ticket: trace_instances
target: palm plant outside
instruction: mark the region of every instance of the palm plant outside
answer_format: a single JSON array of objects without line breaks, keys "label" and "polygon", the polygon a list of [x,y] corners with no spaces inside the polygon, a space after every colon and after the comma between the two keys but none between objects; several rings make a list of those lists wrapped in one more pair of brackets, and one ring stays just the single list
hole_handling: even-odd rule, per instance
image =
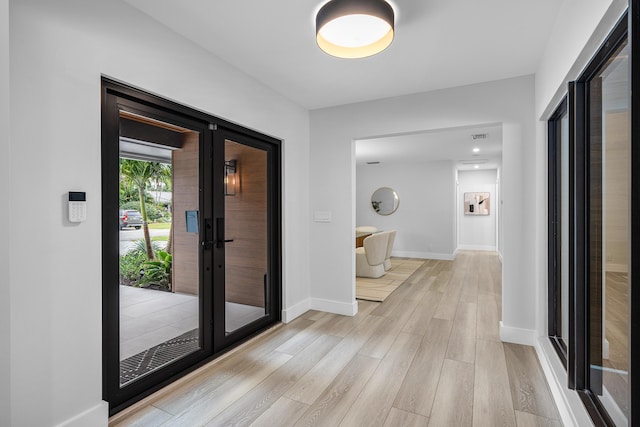
[{"label": "palm plant outside", "polygon": [[164,174],[166,175],[166,171],[169,167],[165,164],[157,162],[140,161],[131,159],[120,159],[120,172],[123,178],[136,186],[138,191],[138,196],[140,203],[140,211],[143,222],[142,226],[145,243],[145,248],[147,257],[150,261],[155,259],[155,254],[152,247],[148,224],[148,218],[146,206],[145,197],[147,187],[152,180],[156,180]]}]

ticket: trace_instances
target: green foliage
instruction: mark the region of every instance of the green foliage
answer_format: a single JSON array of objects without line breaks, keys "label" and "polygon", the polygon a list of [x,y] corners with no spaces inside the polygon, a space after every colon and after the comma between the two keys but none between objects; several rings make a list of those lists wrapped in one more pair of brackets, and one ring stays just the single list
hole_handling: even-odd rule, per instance
[{"label": "green foliage", "polygon": [[[147,217],[149,222],[171,222],[171,215],[169,211],[164,208],[161,204],[156,204],[152,203],[147,200],[146,205]],[[140,202],[136,199],[135,201],[131,201],[120,204],[120,209],[129,210],[140,210]]]},{"label": "green foliage", "polygon": [[136,197],[136,200],[120,203],[120,209],[127,210],[139,210],[140,208],[140,204]]},{"label": "green foliage", "polygon": [[171,282],[172,260],[172,255],[167,253],[166,251],[161,250],[156,252],[156,256],[157,260],[144,262],[144,273],[138,282],[138,286],[142,287],[146,287],[153,284],[163,288],[170,289]]},{"label": "green foliage", "polygon": [[[146,269],[145,262],[147,261],[146,250],[146,245],[144,239],[135,240],[133,247],[125,254],[121,256],[119,260],[120,274],[120,284],[134,286],[140,286],[141,278],[141,269],[146,273]],[[163,245],[159,242],[152,241],[153,250],[157,253],[160,251]]]},{"label": "green foliage", "polygon": [[148,220],[151,222],[155,222],[163,218],[163,213],[162,208],[159,209],[157,205],[153,204],[147,204],[146,208]]},{"label": "green foliage", "polygon": [[121,256],[119,261],[120,273],[120,284],[127,285],[135,285],[140,278],[140,268],[147,259],[145,249],[141,251],[137,250],[132,250]]},{"label": "green foliage", "polygon": [[[144,240],[145,239],[139,239],[135,241],[134,240],[134,245],[131,251],[139,251],[143,253],[145,253],[146,249],[146,244]],[[160,243],[153,241],[151,242],[152,246],[152,249],[156,252],[162,249]]]}]

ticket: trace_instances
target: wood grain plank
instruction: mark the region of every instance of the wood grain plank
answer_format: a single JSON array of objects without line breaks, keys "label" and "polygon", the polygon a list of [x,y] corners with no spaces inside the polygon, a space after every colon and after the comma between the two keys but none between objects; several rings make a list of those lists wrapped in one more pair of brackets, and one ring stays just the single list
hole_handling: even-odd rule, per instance
[{"label": "wood grain plank", "polygon": [[526,412],[543,417],[552,419],[559,420],[560,418],[555,405],[553,401],[546,381],[533,347],[508,343],[504,343],[504,350],[511,388],[512,398],[515,410]]},{"label": "wood grain plank", "polygon": [[476,364],[474,386],[473,425],[490,427],[499,426],[515,426],[516,424],[505,357],[502,343],[488,340],[477,340],[476,349]]},{"label": "wood grain plank", "polygon": [[429,324],[426,332],[414,359],[398,393],[393,406],[406,411],[426,416],[430,415],[448,343],[449,335],[453,321],[433,318]]},{"label": "wood grain plank", "polygon": [[476,332],[476,324],[477,304],[473,303],[467,303],[461,301],[458,306],[451,333],[446,354],[446,358],[474,364],[475,358]]},{"label": "wood grain plank", "polygon": [[462,291],[465,274],[465,263],[461,263],[459,269],[455,269],[451,272],[451,276],[448,283],[441,301],[434,315],[436,318],[453,320]]},{"label": "wood grain plank", "polygon": [[275,426],[282,427],[290,427],[294,426],[296,422],[310,406],[284,397],[281,397],[267,410],[252,423],[249,425],[252,427],[271,427]]},{"label": "wood grain plank", "polygon": [[428,418],[421,415],[415,414],[393,407],[390,411],[385,422],[384,427],[422,427],[427,426],[428,422]]},{"label": "wood grain plank", "polygon": [[478,281],[479,279],[477,267],[476,256],[467,254],[468,256],[468,263],[467,261],[460,299],[460,301],[465,302],[469,302],[476,303],[478,296]]},{"label": "wood grain plank", "polygon": [[148,406],[120,422],[113,424],[112,427],[154,427],[162,425],[168,420],[172,418],[172,415],[153,406]]},{"label": "wood grain plank", "polygon": [[238,426],[251,424],[274,403],[294,384],[335,346],[341,339],[330,335],[322,335],[303,351],[294,356],[290,360],[245,394],[235,401],[206,425],[214,426],[223,425]]},{"label": "wood grain plank", "polygon": [[493,295],[485,293],[479,293],[478,297],[477,312],[477,339],[482,340],[500,341],[499,330],[499,318],[500,320],[496,299]]},{"label": "wood grain plank", "polygon": [[248,392],[288,362],[293,357],[282,353],[271,352],[251,369],[234,376],[219,386],[202,394],[196,393],[197,398],[187,403],[181,400],[180,406],[175,402],[169,401],[163,406],[174,412],[179,408],[183,409],[169,422],[173,426],[181,426],[188,427],[198,425],[202,425],[241,398]]},{"label": "wood grain plank", "polygon": [[402,318],[387,318],[376,316],[383,320],[379,324],[374,332],[360,350],[359,354],[380,359],[384,357],[393,344],[402,329],[402,325],[407,321]]},{"label": "wood grain plank", "polygon": [[318,338],[322,333],[318,328],[308,328],[299,332],[284,343],[275,349],[275,351],[288,354],[293,355],[297,354]]},{"label": "wood grain plank", "polygon": [[406,322],[402,331],[408,333],[419,335],[424,335],[427,329],[425,327],[435,315],[435,314],[439,307],[443,302],[443,294],[433,291],[427,291]]},{"label": "wood grain plank", "polygon": [[348,365],[353,358],[371,335],[376,331],[380,324],[384,323],[384,318],[376,316],[369,316],[370,320],[362,323],[351,333],[343,339],[332,349],[325,356],[285,393],[286,397],[311,405],[318,398],[344,367]]},{"label": "wood grain plank", "polygon": [[172,414],[177,414],[202,398],[202,396],[214,390],[235,375],[242,374],[246,376],[245,372],[259,364],[263,364],[266,357],[276,348],[299,331],[304,329],[313,324],[313,322],[299,317],[284,328],[268,331],[262,335],[241,346],[238,351],[234,351],[228,356],[220,359],[197,371],[197,375],[192,376],[177,385],[171,384],[172,392],[160,396],[154,400],[154,405]]},{"label": "wood grain plank", "polygon": [[[433,406],[429,420],[429,425],[434,427],[445,426],[455,426],[460,427],[472,425],[473,413],[474,389],[474,364],[450,360],[445,360],[443,366]],[[455,407],[452,407],[452,402],[455,402]]]},{"label": "wood grain plank", "polygon": [[358,425],[369,426],[382,426],[392,406],[397,393],[416,353],[421,341],[419,336],[401,333],[392,347],[374,373],[339,425],[349,427]]},{"label": "wood grain plank", "polygon": [[515,410],[517,426],[520,427],[561,427],[564,425],[559,421],[541,417],[528,413]]},{"label": "wood grain plank", "polygon": [[295,425],[298,426],[323,426],[332,427],[337,425],[344,416],[360,393],[367,382],[380,363],[380,360],[363,356],[357,355],[352,358],[350,363],[336,376],[335,380],[326,387],[325,390],[305,413]]}]

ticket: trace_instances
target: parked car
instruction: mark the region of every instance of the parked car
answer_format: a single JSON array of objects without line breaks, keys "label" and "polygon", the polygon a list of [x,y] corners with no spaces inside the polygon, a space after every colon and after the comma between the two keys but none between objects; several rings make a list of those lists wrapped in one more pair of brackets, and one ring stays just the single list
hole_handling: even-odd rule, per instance
[{"label": "parked car", "polygon": [[140,229],[143,224],[143,220],[141,215],[139,211],[135,210],[120,210],[119,228],[122,229],[126,227],[133,227],[136,229]]}]

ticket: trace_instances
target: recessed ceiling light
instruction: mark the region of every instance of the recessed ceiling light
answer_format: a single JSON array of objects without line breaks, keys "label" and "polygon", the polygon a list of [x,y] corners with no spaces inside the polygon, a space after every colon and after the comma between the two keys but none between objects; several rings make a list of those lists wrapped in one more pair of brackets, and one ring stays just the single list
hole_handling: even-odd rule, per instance
[{"label": "recessed ceiling light", "polygon": [[475,153],[477,153],[481,150],[477,147],[476,147],[471,150]]},{"label": "recessed ceiling light", "polygon": [[479,165],[475,165],[474,168],[477,169],[479,168]]},{"label": "recessed ceiling light", "polygon": [[331,0],[320,9],[316,17],[316,26],[317,44],[322,50],[331,55],[342,58],[361,58],[373,55],[382,51],[390,45],[394,37],[394,10],[385,0]]}]

